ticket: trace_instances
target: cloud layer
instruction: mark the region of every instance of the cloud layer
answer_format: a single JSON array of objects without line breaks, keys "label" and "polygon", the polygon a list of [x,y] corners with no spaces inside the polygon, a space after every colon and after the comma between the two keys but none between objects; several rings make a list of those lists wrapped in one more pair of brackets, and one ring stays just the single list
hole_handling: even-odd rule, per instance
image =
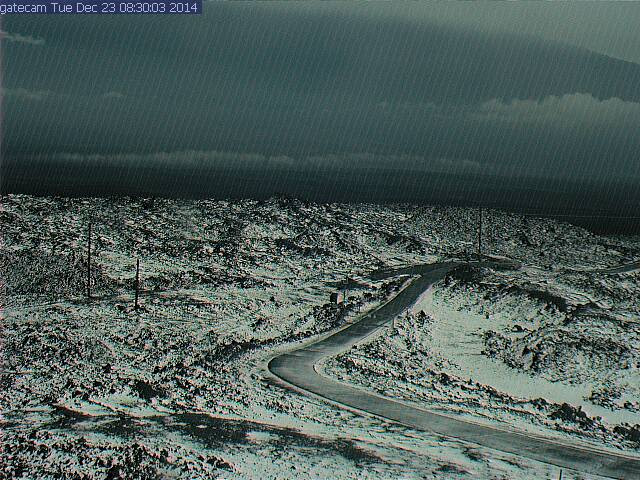
[{"label": "cloud layer", "polygon": [[[425,10],[409,4],[370,6],[336,3],[316,5],[208,2],[205,16],[182,18],[148,17],[6,18],[6,29],[22,34],[5,34],[5,154],[18,166],[20,159],[38,158],[40,163],[86,160],[88,172],[97,161],[120,165],[146,163],[171,169],[199,165],[284,169],[294,172],[318,168],[441,172],[563,178],[616,180],[640,178],[640,131],[640,65],[608,56],[600,34],[592,52],[587,36],[578,37],[579,29],[565,30],[567,42],[550,25],[557,23],[547,11],[548,23],[521,36],[511,28],[500,28],[493,15],[517,17],[520,6],[479,6],[455,11],[444,5]],[[586,6],[570,8],[574,18],[593,18]],[[632,31],[616,51],[628,51],[634,39]],[[608,26],[612,40],[616,28]]]},{"label": "cloud layer", "polygon": [[2,39],[11,42],[40,46],[45,44],[44,39],[28,35],[22,35],[18,33],[13,33],[2,31],[0,31],[0,39]]}]

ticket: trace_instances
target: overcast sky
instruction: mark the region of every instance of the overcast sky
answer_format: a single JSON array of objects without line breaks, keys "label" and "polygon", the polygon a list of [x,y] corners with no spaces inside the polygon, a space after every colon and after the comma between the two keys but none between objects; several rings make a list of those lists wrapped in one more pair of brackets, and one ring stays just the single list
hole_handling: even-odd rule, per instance
[{"label": "overcast sky", "polygon": [[640,5],[633,3],[359,3],[206,3],[204,16],[176,17],[93,16],[73,17],[13,17],[4,19],[4,159],[23,162],[35,159],[46,168],[47,162],[154,163],[157,173],[164,167],[230,164],[291,169],[353,167],[467,173],[521,174],[559,178],[640,179]]}]

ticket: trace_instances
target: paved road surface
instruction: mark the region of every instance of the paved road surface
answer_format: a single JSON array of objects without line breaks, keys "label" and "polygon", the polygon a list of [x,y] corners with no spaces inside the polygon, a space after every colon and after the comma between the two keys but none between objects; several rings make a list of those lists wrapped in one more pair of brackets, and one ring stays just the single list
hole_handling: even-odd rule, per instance
[{"label": "paved road surface", "polygon": [[[419,275],[391,300],[364,316],[361,320],[342,329],[323,339],[272,359],[268,365],[269,370],[286,385],[312,393],[343,406],[378,416],[417,429],[477,444],[497,450],[540,461],[560,467],[612,478],[627,479],[640,479],[640,457],[635,457],[566,444],[560,441],[527,433],[497,428],[455,418],[407,405],[399,401],[374,394],[333,380],[318,373],[314,366],[327,357],[338,355],[385,325],[411,306],[423,292],[462,262],[424,265],[391,272],[374,272],[373,277],[382,278],[396,274],[415,274]],[[481,262],[480,265],[489,265],[497,262]]]},{"label": "paved road surface", "polygon": [[636,261],[638,262],[633,262],[628,264],[610,268],[595,270],[595,272],[605,274],[612,274],[627,273],[634,272],[640,270],[640,261]]}]

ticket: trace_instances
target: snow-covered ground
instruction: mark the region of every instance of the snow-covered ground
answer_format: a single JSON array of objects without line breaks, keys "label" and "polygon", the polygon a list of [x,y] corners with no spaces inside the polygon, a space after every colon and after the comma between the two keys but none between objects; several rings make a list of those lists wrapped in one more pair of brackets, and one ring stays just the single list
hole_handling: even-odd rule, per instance
[{"label": "snow-covered ground", "polygon": [[640,446],[640,363],[638,357],[640,346],[640,274],[636,272],[613,274],[575,270],[564,264],[550,270],[526,266],[516,271],[462,267],[424,294],[407,313],[377,335],[324,365],[324,371],[346,381],[353,382],[382,393],[452,413],[547,435],[591,442],[599,447],[636,451]]},{"label": "snow-covered ground", "polygon": [[[351,413],[276,386],[265,371],[266,361],[278,352],[341,325],[386,298],[403,280],[367,281],[372,270],[467,256],[473,250],[475,210],[439,207],[311,204],[281,197],[265,201],[193,201],[134,199],[54,199],[12,195],[1,197],[2,242],[0,261],[3,294],[0,393],[2,417],[0,476],[34,478],[427,478],[557,478],[558,469]],[[639,239],[603,237],[560,223],[499,212],[485,213],[487,249],[525,263],[521,272],[458,271],[423,297],[410,315],[398,319],[389,331],[326,365],[327,371],[347,381],[423,404],[538,431],[566,430],[572,439],[628,449],[636,448],[635,430],[621,423],[639,423],[637,347],[638,273],[607,275],[586,270],[627,263],[640,256]],[[93,223],[92,299],[84,298],[88,223]],[[133,311],[135,259],[141,260],[141,309]],[[346,305],[331,304],[329,295],[349,285]],[[582,405],[590,420],[570,409]]]}]

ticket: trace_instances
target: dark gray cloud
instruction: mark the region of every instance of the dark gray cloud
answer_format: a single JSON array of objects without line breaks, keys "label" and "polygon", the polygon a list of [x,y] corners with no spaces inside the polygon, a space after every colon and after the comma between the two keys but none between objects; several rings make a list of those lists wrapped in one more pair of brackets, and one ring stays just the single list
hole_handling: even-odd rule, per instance
[{"label": "dark gray cloud", "polygon": [[[4,29],[34,41],[4,42],[5,134],[4,151],[7,158],[47,164],[47,159],[76,158],[126,159],[158,165],[194,166],[186,161],[184,151],[200,166],[251,157],[265,165],[278,158],[292,169],[337,168],[342,161],[352,167],[473,173],[478,170],[499,175],[522,175],[576,179],[601,177],[612,180],[640,178],[636,153],[640,148],[640,68],[633,54],[639,36],[629,31],[617,36],[616,22],[637,17],[637,9],[614,7],[608,17],[599,6],[487,5],[438,4],[434,8],[417,5],[208,3],[203,17],[13,17],[5,20]],[[601,15],[598,30],[590,36],[584,25],[594,25],[596,9]]]}]

